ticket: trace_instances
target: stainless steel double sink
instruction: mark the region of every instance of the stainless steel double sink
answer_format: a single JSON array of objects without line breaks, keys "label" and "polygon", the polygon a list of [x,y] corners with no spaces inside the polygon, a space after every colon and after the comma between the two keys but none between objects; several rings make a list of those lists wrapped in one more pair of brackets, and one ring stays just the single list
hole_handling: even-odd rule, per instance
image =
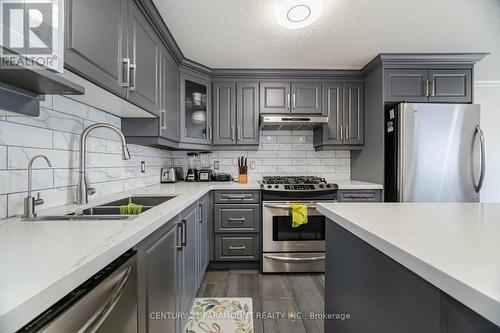
[{"label": "stainless steel double sink", "polygon": [[120,214],[120,207],[132,203],[143,206],[142,212],[144,212],[175,197],[176,196],[132,196],[86,209],[80,212],[73,212],[67,215],[53,216],[39,216],[27,219],[22,219],[22,221],[40,222],[45,221],[67,220],[68,221],[83,221],[116,220],[120,221],[127,220],[132,220],[139,215],[124,215]]}]

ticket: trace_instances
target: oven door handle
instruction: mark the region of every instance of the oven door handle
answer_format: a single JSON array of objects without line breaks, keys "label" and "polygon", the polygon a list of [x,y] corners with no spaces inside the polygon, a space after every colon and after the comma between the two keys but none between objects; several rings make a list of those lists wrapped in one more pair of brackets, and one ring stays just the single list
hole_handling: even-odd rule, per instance
[{"label": "oven door handle", "polygon": [[299,258],[280,256],[268,255],[264,255],[264,257],[270,259],[283,262],[308,262],[321,261],[325,260],[325,256],[312,257],[306,258]]},{"label": "oven door handle", "polygon": [[[264,204],[264,207],[268,208],[285,209],[290,209],[290,206],[288,205],[278,205],[268,204]],[[315,205],[307,205],[307,208],[310,209],[316,209],[317,206]]]}]

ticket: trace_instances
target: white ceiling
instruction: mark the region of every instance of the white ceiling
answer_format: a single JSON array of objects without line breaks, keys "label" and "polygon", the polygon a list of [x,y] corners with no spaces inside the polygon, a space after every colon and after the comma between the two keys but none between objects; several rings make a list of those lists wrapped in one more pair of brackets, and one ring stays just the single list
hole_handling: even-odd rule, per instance
[{"label": "white ceiling", "polygon": [[324,8],[322,16],[310,26],[302,29],[289,30],[279,26],[274,17],[274,9],[279,0],[153,0],[185,56],[190,59],[213,68],[360,68],[379,53],[402,52],[491,52],[477,67],[476,80],[500,80],[500,0],[324,0]]}]

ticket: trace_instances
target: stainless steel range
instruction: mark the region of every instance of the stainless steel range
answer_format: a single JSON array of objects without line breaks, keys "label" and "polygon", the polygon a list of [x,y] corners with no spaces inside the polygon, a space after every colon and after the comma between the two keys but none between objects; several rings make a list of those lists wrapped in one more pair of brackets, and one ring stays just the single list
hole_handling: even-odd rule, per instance
[{"label": "stainless steel range", "polygon": [[[262,247],[262,272],[325,272],[325,218],[316,209],[316,203],[321,202],[336,202],[338,185],[325,182],[324,178],[314,177],[264,177],[261,183],[263,203],[262,236],[263,242]],[[290,208],[290,203],[303,203],[308,205],[308,223],[293,229]]]}]

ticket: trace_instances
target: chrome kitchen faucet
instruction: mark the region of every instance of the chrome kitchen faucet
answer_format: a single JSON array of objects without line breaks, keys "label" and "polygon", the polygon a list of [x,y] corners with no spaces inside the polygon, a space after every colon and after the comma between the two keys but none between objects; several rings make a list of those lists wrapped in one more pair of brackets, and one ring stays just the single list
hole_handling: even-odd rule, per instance
[{"label": "chrome kitchen faucet", "polygon": [[28,167],[28,196],[24,200],[24,211],[23,218],[31,218],[36,217],[35,207],[44,203],[43,199],[40,198],[40,194],[38,191],[37,198],[32,197],[32,175],[33,163],[36,159],[40,158],[45,159],[49,167],[52,167],[51,161],[44,155],[37,155],[32,158],[29,162]]},{"label": "chrome kitchen faucet", "polygon": [[95,189],[88,186],[88,181],[86,175],[86,141],[88,136],[91,131],[97,128],[108,128],[117,133],[121,141],[122,147],[122,159],[126,160],[130,159],[130,154],[128,150],[125,138],[123,134],[120,129],[112,125],[104,123],[99,123],[88,126],[83,132],[80,137],[80,147],[79,170],[79,179],[77,189],[76,204],[88,204],[88,196],[95,193]]}]

